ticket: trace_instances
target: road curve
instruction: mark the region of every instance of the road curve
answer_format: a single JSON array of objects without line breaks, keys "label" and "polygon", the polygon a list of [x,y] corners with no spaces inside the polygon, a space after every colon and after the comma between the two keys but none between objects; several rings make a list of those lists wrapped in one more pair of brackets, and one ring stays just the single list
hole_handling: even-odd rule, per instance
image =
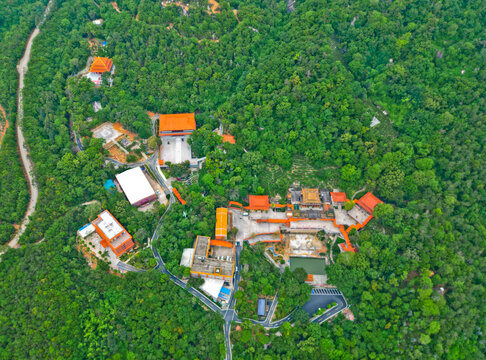
[{"label": "road curve", "polygon": [[33,164],[30,158],[27,146],[22,132],[23,110],[23,97],[24,79],[28,69],[28,64],[30,60],[32,45],[34,40],[40,32],[40,27],[44,22],[48,15],[54,1],[50,0],[46,7],[41,21],[33,31],[27,41],[23,56],[17,65],[18,79],[17,106],[17,120],[16,124],[18,147],[20,153],[23,166],[28,181],[30,196],[28,207],[19,228],[12,239],[8,244],[12,248],[19,248],[18,242],[20,237],[24,232],[27,226],[30,221],[30,217],[35,210],[38,197],[38,187],[35,181],[33,173]]}]

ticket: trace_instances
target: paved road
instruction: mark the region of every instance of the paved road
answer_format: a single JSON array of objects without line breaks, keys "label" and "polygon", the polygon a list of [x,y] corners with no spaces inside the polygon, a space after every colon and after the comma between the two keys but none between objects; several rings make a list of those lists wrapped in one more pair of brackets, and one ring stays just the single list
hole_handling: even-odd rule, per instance
[{"label": "paved road", "polygon": [[145,272],[145,270],[141,269],[139,269],[131,265],[124,263],[120,261],[117,264],[117,266],[118,270],[134,272]]},{"label": "paved road", "polygon": [[272,318],[278,304],[278,291],[275,295],[269,310],[267,316],[265,320],[265,324],[270,324]]},{"label": "paved road", "polygon": [[322,309],[335,302],[337,305],[328,310],[323,314],[319,316],[313,318],[311,321],[321,324],[323,322],[336,315],[343,310],[348,306],[346,301],[344,297],[341,292],[337,289],[321,288],[312,289],[310,300],[305,304],[304,303],[303,309],[312,317],[318,310],[320,308]]},{"label": "paved road", "polygon": [[44,22],[51,9],[54,0],[50,0],[45,9],[41,21],[28,38],[23,57],[22,57],[17,66],[18,75],[17,114],[17,123],[16,123],[18,147],[19,149],[24,170],[27,175],[27,177],[30,193],[30,197],[28,207],[23,219],[20,227],[12,239],[8,244],[11,248],[15,248],[19,247],[18,242],[21,236],[24,232],[30,220],[30,216],[34,213],[38,197],[38,188],[33,175],[33,166],[22,131],[23,111],[23,98],[24,78],[28,71],[28,64],[30,60],[33,41],[40,32],[40,27]]},{"label": "paved road", "polygon": [[321,324],[326,321],[338,314],[346,308],[348,307],[346,300],[341,296],[342,297],[336,300],[337,305],[327,311],[322,315],[312,320],[312,322],[318,323]]},{"label": "paved road", "polygon": [[142,166],[149,162],[156,155],[152,155],[151,157],[146,160],[138,162],[132,163],[123,163],[116,160],[112,158],[105,158],[105,160],[106,160],[113,163],[113,164],[124,167],[129,167],[134,168],[132,167]]},{"label": "paved road", "polygon": [[234,295],[238,290],[240,278],[240,267],[239,260],[242,249],[239,243],[236,243],[235,248],[235,273],[233,279],[233,290],[230,297],[228,308],[224,316],[225,323],[223,328],[225,337],[226,357],[227,360],[232,360],[231,342],[230,338],[231,324],[234,321],[239,321],[239,319],[234,308],[236,301]]}]

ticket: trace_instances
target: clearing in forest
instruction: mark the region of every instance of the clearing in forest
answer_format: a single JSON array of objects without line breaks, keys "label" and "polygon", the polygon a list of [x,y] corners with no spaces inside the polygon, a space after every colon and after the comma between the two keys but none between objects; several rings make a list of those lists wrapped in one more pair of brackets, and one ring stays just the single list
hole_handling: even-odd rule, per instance
[{"label": "clearing in forest", "polygon": [[119,13],[121,13],[117,4],[118,3],[114,1],[112,2],[111,3],[111,4],[115,10]]},{"label": "clearing in forest", "polygon": [[208,0],[209,5],[210,3],[210,8],[212,13],[219,13],[221,12],[219,7],[219,3],[217,1],[213,0]]},{"label": "clearing in forest", "polygon": [[127,157],[128,155],[132,155],[132,159],[137,159],[132,161],[139,161],[141,157],[134,152],[142,146],[137,134],[127,130],[119,123],[112,123],[106,122],[91,130],[93,133],[93,137],[103,139],[105,143],[103,146],[109,153],[109,157],[117,161],[124,163],[128,162]]},{"label": "clearing in forest", "polygon": [[184,4],[180,2],[168,1],[162,1],[162,6],[165,7],[169,5],[175,5],[183,9],[183,13],[186,17],[188,14],[189,9],[188,5]]},{"label": "clearing in forest", "polygon": [[1,148],[2,141],[5,134],[9,126],[9,122],[8,122],[6,114],[4,109],[0,104],[0,146]]},{"label": "clearing in forest", "polygon": [[239,24],[241,22],[239,18],[238,17],[238,11],[237,9],[233,9],[233,12]]}]

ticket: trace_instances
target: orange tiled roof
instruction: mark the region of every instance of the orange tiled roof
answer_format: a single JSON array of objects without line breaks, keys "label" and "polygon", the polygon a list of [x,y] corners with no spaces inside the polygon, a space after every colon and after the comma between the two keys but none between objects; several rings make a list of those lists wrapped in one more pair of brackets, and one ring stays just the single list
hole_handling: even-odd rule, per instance
[{"label": "orange tiled roof", "polygon": [[223,240],[210,240],[210,246],[217,246],[231,248],[233,247],[233,244],[231,242]]},{"label": "orange tiled roof", "polygon": [[173,131],[194,130],[196,129],[195,114],[193,113],[184,113],[182,114],[166,114],[160,115],[159,126],[159,131],[162,132]]},{"label": "orange tiled roof", "polygon": [[331,197],[333,202],[346,202],[347,200],[345,192],[331,192]]},{"label": "orange tiled roof", "polygon": [[224,142],[228,142],[232,144],[235,144],[235,138],[231,135],[222,135],[223,141]]},{"label": "orange tiled roof", "polygon": [[112,60],[110,58],[106,57],[95,57],[93,63],[91,64],[90,71],[91,72],[99,73],[110,72],[112,68],[113,64]]},{"label": "orange tiled roof", "polygon": [[268,195],[260,195],[262,196],[254,195],[249,195],[249,204],[248,209],[253,210],[267,210],[270,208],[269,197]]},{"label": "orange tiled roof", "polygon": [[118,256],[120,256],[126,252],[130,249],[135,245],[132,238],[129,239],[120,245],[116,248],[114,248],[110,243],[110,246],[115,254]]},{"label": "orange tiled roof", "polygon": [[357,204],[370,214],[373,214],[373,211],[376,205],[383,202],[370,192],[368,192],[362,197],[358,200]]},{"label": "orange tiled roof", "polygon": [[182,198],[179,192],[176,188],[172,188],[172,190],[177,199],[181,202],[182,205],[185,205],[186,203],[187,202],[183,199]]},{"label": "orange tiled roof", "polygon": [[222,240],[226,239],[227,235],[227,229],[228,223],[227,225],[228,215],[228,209],[226,208],[217,208],[216,211],[216,223],[215,236],[217,240]]}]

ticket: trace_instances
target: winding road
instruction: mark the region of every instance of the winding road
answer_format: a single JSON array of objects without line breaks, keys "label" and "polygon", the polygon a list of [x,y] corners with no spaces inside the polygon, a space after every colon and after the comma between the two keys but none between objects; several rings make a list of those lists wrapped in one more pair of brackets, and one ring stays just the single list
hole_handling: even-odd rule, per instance
[{"label": "winding road", "polygon": [[29,154],[22,130],[23,112],[23,98],[24,78],[28,71],[28,64],[30,60],[32,45],[34,40],[40,32],[40,28],[46,19],[51,9],[54,0],[50,0],[45,9],[41,20],[29,37],[25,49],[24,54],[17,66],[17,71],[19,75],[18,80],[17,109],[17,117],[16,128],[17,132],[18,146],[25,174],[26,174],[29,186],[30,197],[28,207],[20,226],[13,238],[8,244],[12,248],[19,248],[18,242],[20,237],[24,232],[30,220],[30,216],[34,213],[38,197],[38,187],[35,181],[33,173],[33,164]]}]

